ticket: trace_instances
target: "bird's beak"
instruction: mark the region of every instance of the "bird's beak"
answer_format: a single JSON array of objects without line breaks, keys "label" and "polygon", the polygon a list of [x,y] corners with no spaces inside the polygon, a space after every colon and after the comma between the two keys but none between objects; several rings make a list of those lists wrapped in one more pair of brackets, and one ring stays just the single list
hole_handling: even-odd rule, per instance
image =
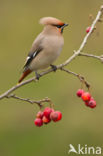
[{"label": "bird's beak", "polygon": [[70,25],[68,24],[64,24],[64,27]]},{"label": "bird's beak", "polygon": [[68,24],[64,24],[61,28],[61,33],[63,33],[63,29],[67,26],[68,26]]},{"label": "bird's beak", "polygon": [[67,24],[65,24],[61,27],[63,28],[69,25]]}]

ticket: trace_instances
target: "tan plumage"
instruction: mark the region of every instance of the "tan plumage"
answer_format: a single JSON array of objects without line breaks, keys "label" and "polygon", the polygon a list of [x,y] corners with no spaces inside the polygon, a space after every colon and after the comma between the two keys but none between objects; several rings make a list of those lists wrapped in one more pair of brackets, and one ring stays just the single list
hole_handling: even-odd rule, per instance
[{"label": "tan plumage", "polygon": [[37,37],[34,41],[30,50],[30,53],[28,54],[27,61],[24,67],[24,71],[19,81],[20,82],[30,73],[33,71],[35,71],[37,76],[37,71],[41,69],[47,68],[48,67],[57,59],[61,52],[64,42],[64,40],[62,34],[63,28],[66,26],[68,26],[59,20],[55,18],[51,17],[45,17],[41,19],[40,20],[40,24],[42,24],[44,25],[44,29],[43,30]]}]

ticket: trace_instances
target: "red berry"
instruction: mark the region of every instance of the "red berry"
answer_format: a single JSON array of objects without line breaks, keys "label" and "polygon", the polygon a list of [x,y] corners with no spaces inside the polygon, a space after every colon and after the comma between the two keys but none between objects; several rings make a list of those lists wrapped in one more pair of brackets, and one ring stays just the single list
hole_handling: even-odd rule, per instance
[{"label": "red berry", "polygon": [[46,107],[43,112],[45,117],[50,118],[50,113],[54,111],[52,108]]},{"label": "red berry", "polygon": [[34,121],[34,124],[39,127],[43,125],[43,123],[42,119],[38,118],[37,117]]},{"label": "red berry", "polygon": [[83,100],[84,101],[89,101],[91,98],[91,96],[89,92],[84,92],[81,97]]},{"label": "red berry", "polygon": [[77,94],[78,97],[81,97],[84,92],[84,90],[80,89],[79,89],[76,94]]},{"label": "red berry", "polygon": [[86,30],[87,34],[91,29],[91,27],[87,27]]},{"label": "red berry", "polygon": [[41,118],[42,119],[44,113],[41,111],[39,111],[36,116],[37,118]]},{"label": "red berry", "polygon": [[47,116],[43,116],[42,120],[44,122],[42,123],[48,124],[51,120],[52,119],[45,117]]},{"label": "red berry", "polygon": [[62,113],[59,111],[55,111],[51,113],[50,116],[51,120],[53,120],[55,122],[61,120],[62,116]]},{"label": "red berry", "polygon": [[88,105],[89,101],[85,101],[85,105],[88,106],[90,105]]},{"label": "red berry", "polygon": [[92,108],[95,108],[96,106],[96,101],[95,100],[91,100],[88,102],[88,106]]},{"label": "red berry", "polygon": [[52,112],[50,115],[50,119],[53,120],[53,121],[58,119],[58,113],[56,113],[56,111]]}]

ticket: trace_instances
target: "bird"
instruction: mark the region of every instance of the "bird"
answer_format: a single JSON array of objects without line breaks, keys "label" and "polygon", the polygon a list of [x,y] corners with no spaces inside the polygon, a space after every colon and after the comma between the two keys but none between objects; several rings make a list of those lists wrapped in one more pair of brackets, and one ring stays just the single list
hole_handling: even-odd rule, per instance
[{"label": "bird", "polygon": [[18,82],[18,83],[22,82],[23,79],[32,72],[34,71],[37,79],[39,80],[40,76],[38,73],[39,70],[42,70],[51,66],[51,68],[55,71],[57,70],[56,66],[52,64],[59,56],[62,50],[64,44],[63,31],[64,27],[68,26],[69,25],[65,23],[58,19],[54,17],[44,17],[40,19],[39,23],[43,25],[44,27],[43,31],[37,36],[32,45],[28,55],[26,59],[26,60],[25,64],[23,68],[23,72]]}]

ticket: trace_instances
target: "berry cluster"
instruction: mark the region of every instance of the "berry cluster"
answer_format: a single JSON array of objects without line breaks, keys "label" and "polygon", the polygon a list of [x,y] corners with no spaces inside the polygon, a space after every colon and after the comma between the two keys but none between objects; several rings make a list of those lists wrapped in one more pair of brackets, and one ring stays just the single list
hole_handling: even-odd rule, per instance
[{"label": "berry cluster", "polygon": [[43,125],[43,124],[47,124],[51,122],[52,121],[56,122],[60,120],[61,120],[62,116],[62,113],[60,111],[56,111],[53,109],[49,107],[46,107],[43,111],[39,111],[36,116],[36,119],[34,120],[34,124],[39,127]]},{"label": "berry cluster", "polygon": [[85,92],[83,89],[79,89],[76,94],[77,94],[77,96],[82,98],[82,99],[85,103],[85,105],[91,108],[95,108],[96,106],[96,102],[93,98],[92,96],[91,98],[91,94],[89,92]]}]

